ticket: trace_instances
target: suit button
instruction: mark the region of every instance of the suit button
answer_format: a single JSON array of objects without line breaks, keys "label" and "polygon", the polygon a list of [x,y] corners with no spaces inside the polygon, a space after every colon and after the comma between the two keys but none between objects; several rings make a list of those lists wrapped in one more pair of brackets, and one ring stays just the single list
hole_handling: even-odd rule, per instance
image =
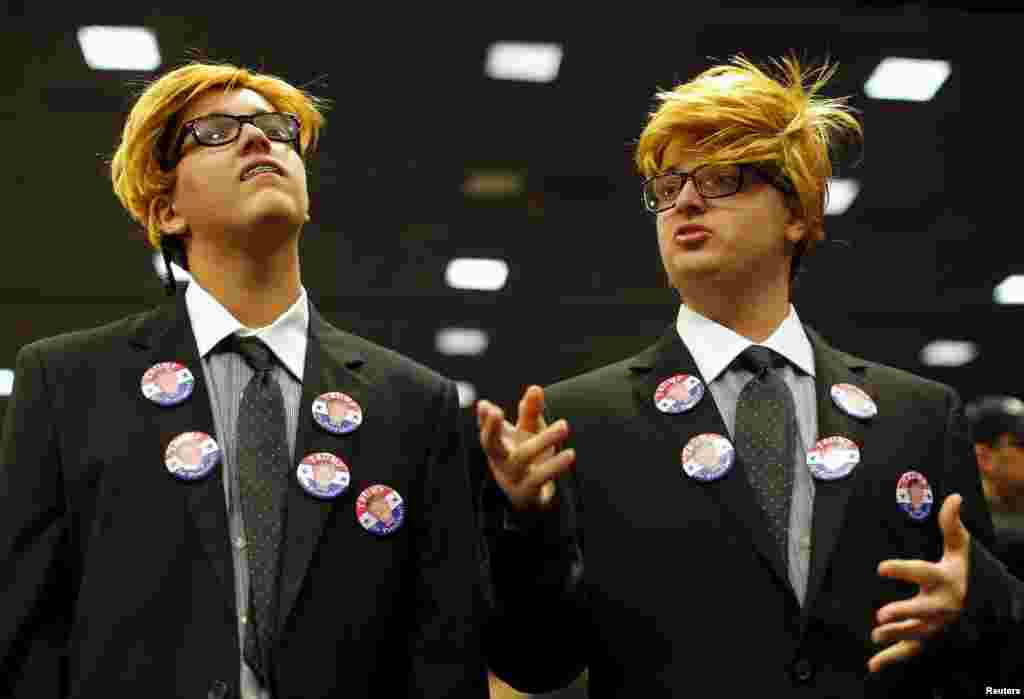
[{"label": "suit button", "polygon": [[226,682],[219,680],[215,680],[211,684],[208,694],[208,699],[225,699],[228,695],[229,688]]},{"label": "suit button", "polygon": [[793,666],[793,675],[796,681],[800,683],[806,683],[813,677],[814,671],[812,663],[807,658],[799,658]]}]

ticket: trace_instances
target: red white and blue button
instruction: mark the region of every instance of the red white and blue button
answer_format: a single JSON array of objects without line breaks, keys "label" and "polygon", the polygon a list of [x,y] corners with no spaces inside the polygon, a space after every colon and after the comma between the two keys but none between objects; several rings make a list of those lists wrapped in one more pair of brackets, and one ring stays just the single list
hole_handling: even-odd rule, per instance
[{"label": "red white and blue button", "polygon": [[698,377],[686,374],[676,374],[662,381],[656,389],[654,396],[654,402],[659,411],[668,414],[676,414],[688,411],[698,404],[704,395],[705,391],[704,384]]},{"label": "red white and blue button", "polygon": [[162,406],[170,406],[178,404],[187,399],[193,392],[195,381],[194,376],[190,370],[182,364],[177,362],[161,362],[149,368],[143,375],[141,382],[141,389],[144,396],[151,401]]},{"label": "red white and blue button", "polygon": [[350,470],[340,457],[328,452],[318,452],[307,455],[299,464],[296,472],[297,480],[306,492],[315,497],[322,499],[332,499],[337,497],[348,488],[351,477]]},{"label": "red white and blue button", "polygon": [[363,421],[363,414],[362,409],[358,402],[348,395],[340,392],[329,392],[321,395],[313,402],[312,409],[314,419],[323,429],[336,434],[347,434],[357,429]]},{"label": "red white and blue button", "polygon": [[839,383],[832,386],[830,392],[831,397],[836,406],[852,417],[863,419],[869,419],[875,417],[878,413],[877,403],[862,389],[855,385],[847,383]]},{"label": "red white and blue button", "polygon": [[209,435],[203,432],[187,432],[179,435],[170,442],[165,452],[165,465],[169,472],[178,479],[186,481],[193,481],[206,477],[217,465],[221,459],[221,449],[215,440]]},{"label": "red white and blue button", "polygon": [[731,468],[735,459],[735,449],[729,440],[724,436],[713,433],[703,433],[695,436],[688,441],[681,454],[682,467],[687,476],[702,481],[714,481],[724,476]]},{"label": "red white and blue button", "polygon": [[402,525],[405,515],[405,504],[398,492],[386,485],[376,484],[364,489],[357,498],[355,507],[357,520],[364,529],[374,535],[383,536],[390,534],[398,529]]},{"label": "red white and blue button", "polygon": [[857,445],[851,440],[842,436],[833,436],[820,439],[813,448],[807,452],[806,463],[812,474],[816,479],[829,481],[843,478],[850,474],[860,461],[860,451]]},{"label": "red white and blue button", "polygon": [[906,515],[915,520],[922,520],[928,517],[933,507],[934,495],[930,485],[925,476],[916,471],[908,471],[903,474],[898,481],[896,491],[896,498],[898,506]]}]

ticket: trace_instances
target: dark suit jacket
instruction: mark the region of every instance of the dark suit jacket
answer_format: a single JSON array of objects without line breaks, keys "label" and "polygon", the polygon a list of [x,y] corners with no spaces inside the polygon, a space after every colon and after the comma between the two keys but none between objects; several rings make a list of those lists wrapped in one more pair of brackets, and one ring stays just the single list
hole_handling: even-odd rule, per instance
[{"label": "dark suit jacket", "polygon": [[[566,445],[577,449],[576,470],[560,481],[561,507],[551,516],[502,522],[502,499],[493,485],[485,491],[483,504],[494,583],[495,614],[488,633],[489,663],[498,676],[520,689],[539,691],[566,684],[587,665],[591,697],[716,696],[915,697],[984,695],[984,685],[1000,686],[979,640],[998,645],[1024,596],[980,544],[991,544],[992,530],[957,397],[950,388],[839,352],[809,332],[815,356],[819,437],[843,435],[860,444],[862,461],[847,479],[815,483],[812,554],[806,605],[801,609],[739,458],[725,478],[703,483],[683,474],[680,452],[692,435],[708,432],[729,435],[710,390],[692,411],[676,415],[659,413],[652,398],[659,383],[675,373],[700,374],[673,326],[658,343],[636,356],[546,389],[548,420],[567,418],[571,431]],[[874,614],[885,603],[913,596],[915,587],[877,576],[878,562],[891,558],[938,560],[944,547],[936,516],[945,496],[962,493],[964,522],[973,535],[968,615],[941,641],[930,642],[927,655],[867,679],[866,661],[878,650],[870,640]],[[923,521],[913,521],[896,506],[897,480],[910,469],[924,473],[934,492],[933,512]],[[828,388],[835,383],[856,383],[877,400],[879,416],[864,422],[848,416],[833,405]]]},{"label": "dark suit jacket", "polygon": [[[184,431],[215,433],[209,397],[183,297],[173,304],[100,328],[35,342],[20,351],[0,460],[0,695],[44,699],[51,697],[162,696],[196,698],[232,696],[238,691],[239,663],[233,572],[221,468],[199,482],[179,482],[164,469],[164,452],[170,440]],[[275,650],[276,697],[376,696],[486,697],[486,674],[479,646],[479,553],[453,383],[397,354],[330,326],[312,307],[295,459],[319,450],[337,454],[351,467],[350,488],[335,501],[311,498],[290,473],[281,567],[279,635]],[[404,525],[388,537],[371,536],[356,520],[355,500],[362,489],[378,483],[395,487],[407,504]],[[154,363],[172,360],[183,362],[197,378],[193,396],[176,407],[160,407],[142,396],[139,377]],[[345,436],[330,434],[313,423],[311,403],[326,391],[343,391],[358,400],[365,414],[361,428]]]}]

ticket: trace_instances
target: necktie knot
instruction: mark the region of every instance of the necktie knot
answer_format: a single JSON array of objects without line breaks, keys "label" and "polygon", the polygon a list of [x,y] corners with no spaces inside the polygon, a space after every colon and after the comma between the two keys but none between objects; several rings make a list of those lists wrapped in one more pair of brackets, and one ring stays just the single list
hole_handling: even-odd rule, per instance
[{"label": "necktie knot", "polygon": [[229,347],[242,356],[251,367],[258,373],[264,372],[272,368],[274,364],[274,355],[264,342],[254,337],[241,338],[233,335]]},{"label": "necktie knot", "polygon": [[759,376],[784,362],[784,358],[773,350],[767,347],[755,345],[751,345],[744,350],[739,357],[741,364],[747,368],[756,375]]}]

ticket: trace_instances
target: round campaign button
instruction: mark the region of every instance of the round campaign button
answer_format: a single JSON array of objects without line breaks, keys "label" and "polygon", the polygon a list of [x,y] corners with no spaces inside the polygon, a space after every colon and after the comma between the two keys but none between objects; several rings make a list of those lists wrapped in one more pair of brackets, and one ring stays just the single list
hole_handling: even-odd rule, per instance
[{"label": "round campaign button", "polygon": [[361,492],[356,501],[356,515],[360,525],[369,532],[376,535],[382,536],[392,533],[400,527],[404,519],[405,513],[404,503],[399,493],[388,486],[378,484],[370,486]]},{"label": "round campaign button", "polygon": [[141,382],[141,389],[144,396],[151,401],[163,406],[169,406],[179,404],[188,398],[192,393],[195,381],[192,372],[182,364],[177,362],[163,362],[154,365],[144,373]]},{"label": "round campaign button", "polygon": [[856,444],[848,438],[841,436],[833,436],[819,440],[813,449],[808,451],[806,457],[806,463],[814,477],[821,480],[833,480],[840,479],[848,475],[860,461],[860,451]]},{"label": "round campaign button", "polygon": [[187,432],[179,435],[172,440],[165,451],[165,463],[168,470],[174,476],[182,480],[190,481],[202,478],[209,474],[221,459],[221,451],[216,441],[208,434],[201,432]]},{"label": "round campaign button", "polygon": [[729,471],[734,463],[735,453],[734,447],[728,439],[721,435],[713,433],[703,433],[691,438],[682,451],[681,458],[684,472],[690,477],[703,481],[711,481],[719,479]]},{"label": "round campaign button", "polygon": [[336,455],[326,452],[308,454],[299,464],[296,473],[299,483],[309,494],[322,499],[334,499],[348,488],[350,481],[350,472],[348,466]]},{"label": "round campaign button", "polygon": [[930,514],[934,499],[932,490],[925,476],[916,471],[908,471],[901,476],[897,484],[896,495],[897,504],[902,511],[914,520],[923,520]]},{"label": "round campaign button", "polygon": [[344,434],[352,432],[360,426],[363,420],[363,414],[360,405],[352,398],[345,393],[337,392],[329,392],[321,395],[313,402],[312,409],[314,420],[327,431],[337,434]]},{"label": "round campaign button", "polygon": [[676,374],[666,379],[659,384],[654,395],[654,403],[661,412],[669,414],[676,414],[688,411],[698,404],[704,395],[705,389],[701,380],[697,377],[686,374]]},{"label": "round campaign button", "polygon": [[832,385],[830,392],[833,402],[848,415],[862,419],[869,419],[875,417],[878,412],[877,406],[871,397],[859,387],[849,383],[841,383]]}]

